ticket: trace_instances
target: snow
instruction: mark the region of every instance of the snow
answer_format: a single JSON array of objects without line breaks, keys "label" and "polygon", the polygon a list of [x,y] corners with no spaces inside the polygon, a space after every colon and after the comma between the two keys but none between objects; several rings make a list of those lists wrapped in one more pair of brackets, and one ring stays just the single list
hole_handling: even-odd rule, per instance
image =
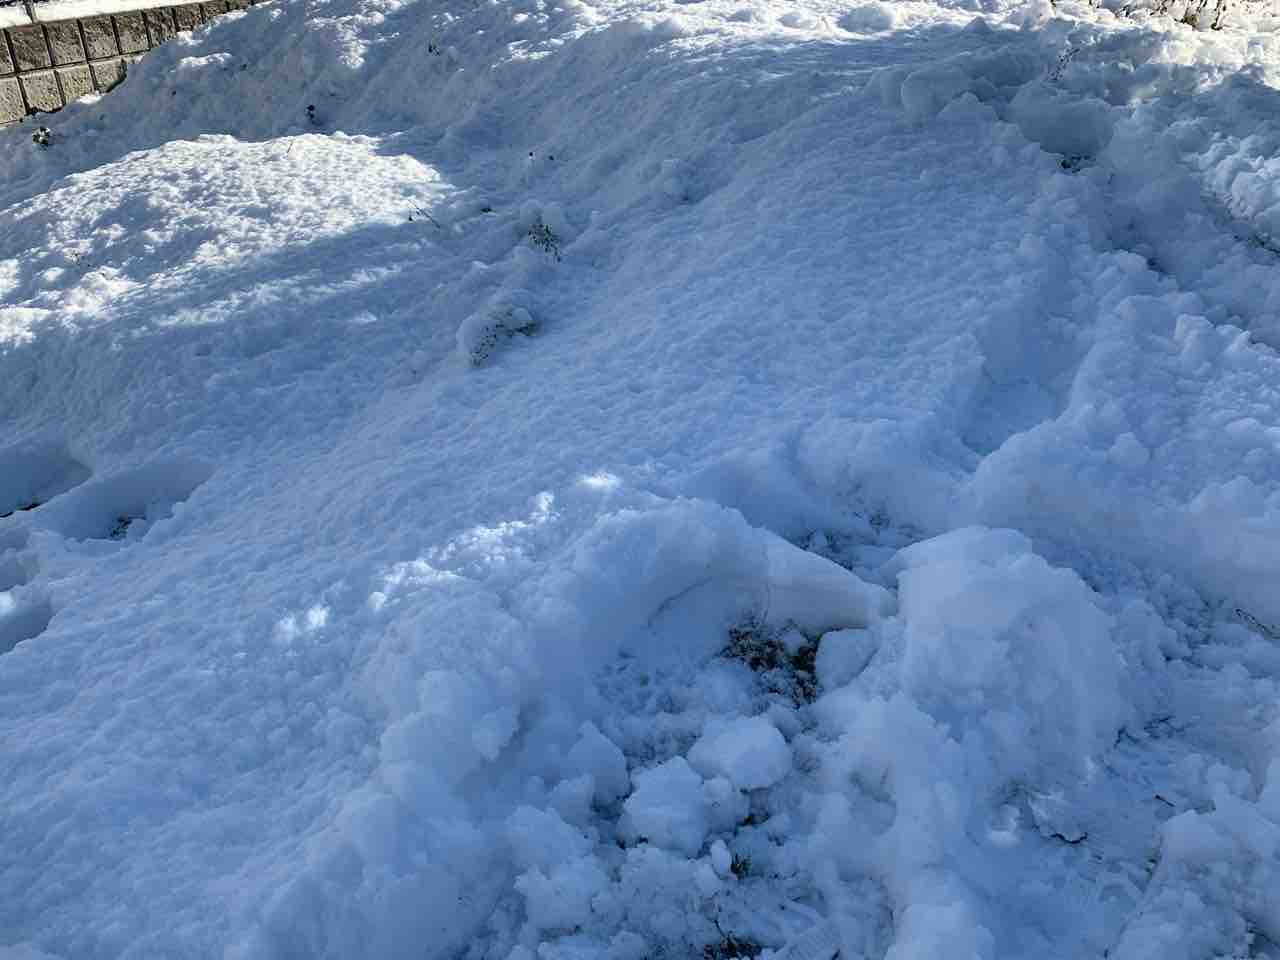
[{"label": "snow", "polygon": [[1038,787],[1047,775],[1075,780],[1086,775],[1089,759],[1105,752],[1122,726],[1134,724],[1122,692],[1124,642],[1113,637],[1111,619],[1095,604],[1091,591],[1073,571],[1053,568],[1033,552],[1030,540],[1016,532],[961,529],[903,549],[895,559],[905,629],[902,637],[901,678],[904,690],[961,740],[988,740],[982,751],[1007,767],[1002,776]]},{"label": "snow", "polygon": [[37,0],[32,6],[33,21],[38,22],[50,22],[108,14],[121,14],[168,5],[164,0]]},{"label": "snow", "polygon": [[693,769],[685,758],[678,756],[660,765],[640,772],[635,777],[635,789],[624,805],[631,831],[635,836],[660,847],[683,852],[686,856],[695,857],[701,848],[708,829],[702,778]]},{"label": "snow", "polygon": [[25,3],[12,1],[0,8],[0,27],[20,26],[35,22],[51,22],[109,14],[122,14],[159,7],[173,5],[167,0],[37,0],[29,6]]},{"label": "snow", "polygon": [[1280,956],[1280,390],[1278,10],[1244,3],[1217,32],[1151,14],[1059,1],[621,0],[491,3],[280,0],[227,16],[148,55],[118,92],[50,115],[47,149],[24,126],[0,132],[0,834],[0,957],[466,957],[470,960],[638,960],[659,955],[768,959]]},{"label": "snow", "polygon": [[630,783],[626,758],[618,746],[608,739],[589,721],[582,725],[580,737],[566,755],[566,769],[570,771],[579,770],[591,777],[592,792],[597,803],[612,804],[630,792]]},{"label": "snow", "polygon": [[835,689],[845,686],[865,669],[878,649],[878,640],[869,630],[856,629],[832,631],[823,635],[815,659],[817,677],[822,686],[828,689]]},{"label": "snow", "polygon": [[741,717],[722,724],[712,723],[689,751],[689,762],[705,777],[724,776],[738,789],[749,791],[774,786],[790,772],[792,761],[790,749],[779,730],[765,717]]}]

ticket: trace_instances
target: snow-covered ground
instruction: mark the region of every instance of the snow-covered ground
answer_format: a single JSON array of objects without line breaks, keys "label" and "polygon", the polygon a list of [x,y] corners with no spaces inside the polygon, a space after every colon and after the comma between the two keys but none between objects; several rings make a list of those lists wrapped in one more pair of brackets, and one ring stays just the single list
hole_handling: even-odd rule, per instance
[{"label": "snow-covered ground", "polygon": [[1280,10],[1249,4],[1219,32],[1062,1],[934,3],[839,0],[280,0],[173,41],[133,68],[123,92],[46,118],[53,142],[38,147],[27,124],[0,134],[0,958],[176,957],[509,960],[1104,958],[1280,958],[1280,42]]}]

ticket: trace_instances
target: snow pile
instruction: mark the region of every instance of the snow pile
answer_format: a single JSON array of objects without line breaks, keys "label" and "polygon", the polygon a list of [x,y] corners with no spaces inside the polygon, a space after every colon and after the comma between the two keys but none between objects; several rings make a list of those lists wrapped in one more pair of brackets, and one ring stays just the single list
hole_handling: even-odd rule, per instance
[{"label": "snow pile", "polygon": [[0,867],[0,957],[455,957],[490,960],[984,957],[1278,955],[1280,575],[1280,427],[1275,90],[1280,21],[1250,5],[1216,31],[1072,3],[725,0],[466,4],[373,0],[264,4],[164,46],[132,70],[124,91],[56,114],[47,148],[19,129],[0,132]]}]

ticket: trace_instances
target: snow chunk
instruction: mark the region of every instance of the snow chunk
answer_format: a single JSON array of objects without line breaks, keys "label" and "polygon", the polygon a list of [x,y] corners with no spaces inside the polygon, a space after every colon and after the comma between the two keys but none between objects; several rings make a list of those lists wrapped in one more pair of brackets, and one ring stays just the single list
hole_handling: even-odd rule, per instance
[{"label": "snow chunk", "polygon": [[970,79],[967,73],[954,64],[933,64],[914,71],[903,80],[900,92],[901,102],[905,113],[913,120],[922,121],[934,117],[949,103],[970,89]]},{"label": "snow chunk", "polygon": [[590,920],[592,899],[608,889],[609,879],[596,857],[583,857],[561,865],[546,873],[535,868],[518,877],[514,886],[525,897],[526,913],[529,924],[540,930],[571,930]]},{"label": "snow chunk", "polygon": [[538,810],[528,806],[521,806],[506,821],[506,834],[516,865],[522,869],[537,868],[548,869],[574,857],[583,856],[590,850],[591,842],[580,831],[567,824],[554,812]]},{"label": "snow chunk", "polygon": [[841,29],[854,33],[872,33],[890,30],[896,26],[898,18],[892,6],[886,3],[873,2],[855,6],[842,15],[836,23]]},{"label": "snow chunk", "polygon": [[702,779],[682,756],[635,775],[636,790],[625,804],[625,810],[635,836],[661,847],[679,851],[690,857],[698,855],[707,831],[707,818]]},{"label": "snow chunk", "polygon": [[584,773],[590,774],[594,781],[594,795],[597,802],[606,804],[614,802],[629,791],[630,785],[626,761],[622,751],[592,724],[588,722],[582,725],[579,739],[566,756],[566,768],[572,774]]},{"label": "snow chunk", "polygon": [[713,868],[719,876],[726,877],[731,873],[732,856],[723,840],[718,839],[713,842],[710,851],[710,861]]},{"label": "snow chunk", "polygon": [[1107,103],[1091,98],[1073,98],[1041,82],[1023,87],[1014,98],[1010,106],[1010,117],[1028,139],[1040,143],[1045,150],[1070,156],[1096,156],[1110,141],[1114,130]]},{"label": "snow chunk", "polygon": [[1109,460],[1116,465],[1129,470],[1138,470],[1145,466],[1150,460],[1150,452],[1131,432],[1120,435],[1112,445],[1107,454]]},{"label": "snow chunk", "polygon": [[588,774],[583,775],[562,781],[553,788],[548,797],[549,804],[566,822],[581,826],[588,826],[592,821],[594,814],[592,807],[594,791],[594,778]]},{"label": "snow chunk", "polygon": [[937,718],[960,732],[967,728],[981,730],[991,739],[992,758],[1014,766],[1010,773],[1028,777],[1038,770],[1068,777],[1078,772],[1087,758],[1108,747],[1129,713],[1121,691],[1123,661],[1111,639],[1111,619],[1095,605],[1093,593],[1073,571],[1051,567],[1032,551],[1030,541],[1017,531],[968,528],[908,547],[897,555],[901,608],[905,620],[903,686]]},{"label": "snow chunk", "polygon": [[482,365],[502,342],[516,336],[530,337],[537,331],[537,323],[525,307],[510,305],[499,305],[485,311],[470,315],[460,324],[456,336],[458,351],[473,365]]},{"label": "snow chunk", "polygon": [[749,798],[728,779],[722,776],[716,776],[706,781],[703,792],[708,814],[708,827],[711,832],[733,831],[747,815],[750,809]]},{"label": "snow chunk", "polygon": [[867,583],[830,560],[796,548],[780,538],[765,536],[766,576],[770,596],[769,621],[777,623],[790,623],[806,632],[817,633],[834,628],[864,626],[893,611],[893,596],[880,587]]},{"label": "snow chunk", "polygon": [[870,631],[862,629],[849,629],[830,632],[822,636],[815,660],[815,668],[818,681],[824,689],[831,690],[846,685],[863,671],[877,651],[878,641]]},{"label": "snow chunk", "polygon": [[776,727],[765,717],[751,717],[732,720],[726,723],[709,722],[707,730],[689,752],[689,760],[693,767],[706,777],[723,775],[741,790],[762,789],[776,784],[790,772],[792,761],[790,748]]}]

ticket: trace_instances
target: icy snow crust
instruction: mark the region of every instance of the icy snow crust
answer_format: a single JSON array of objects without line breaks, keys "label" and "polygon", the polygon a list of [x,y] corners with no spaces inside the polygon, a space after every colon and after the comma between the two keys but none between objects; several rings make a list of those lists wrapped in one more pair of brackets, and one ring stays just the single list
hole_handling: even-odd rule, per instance
[{"label": "icy snow crust", "polygon": [[167,45],[131,71],[125,92],[51,116],[52,147],[36,148],[26,127],[0,133],[0,884],[0,957],[608,959],[766,955],[768,959],[1280,956],[1280,363],[1269,344],[1280,344],[1280,20],[1264,5],[1246,6],[1215,34],[1152,17],[1049,4],[742,0],[467,3],[338,0],[266,4]]}]

